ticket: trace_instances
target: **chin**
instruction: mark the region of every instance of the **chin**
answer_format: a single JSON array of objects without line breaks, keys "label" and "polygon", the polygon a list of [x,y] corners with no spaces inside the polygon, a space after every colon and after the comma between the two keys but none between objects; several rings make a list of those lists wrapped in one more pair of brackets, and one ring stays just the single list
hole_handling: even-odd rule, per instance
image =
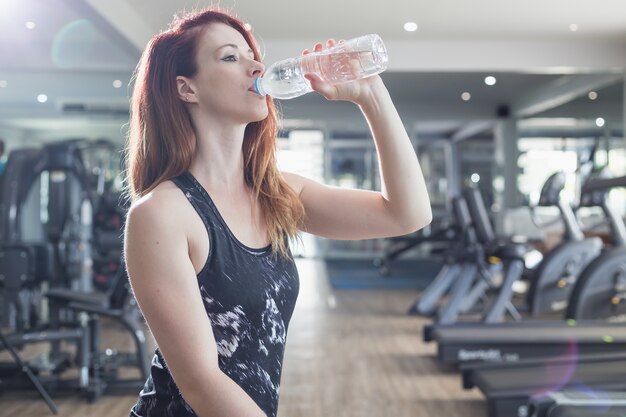
[{"label": "chin", "polygon": [[256,122],[261,121],[267,118],[269,114],[267,107],[266,106],[263,110],[254,113],[256,114],[252,117],[251,123],[252,122]]}]

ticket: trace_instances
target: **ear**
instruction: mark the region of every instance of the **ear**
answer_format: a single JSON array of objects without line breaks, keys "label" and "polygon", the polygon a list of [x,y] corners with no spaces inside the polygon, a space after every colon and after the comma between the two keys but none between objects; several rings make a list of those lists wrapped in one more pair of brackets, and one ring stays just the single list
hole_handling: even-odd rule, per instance
[{"label": "ear", "polygon": [[192,103],[197,101],[196,99],[195,90],[190,79],[186,77],[182,76],[176,76],[176,83],[178,96],[183,102]]}]

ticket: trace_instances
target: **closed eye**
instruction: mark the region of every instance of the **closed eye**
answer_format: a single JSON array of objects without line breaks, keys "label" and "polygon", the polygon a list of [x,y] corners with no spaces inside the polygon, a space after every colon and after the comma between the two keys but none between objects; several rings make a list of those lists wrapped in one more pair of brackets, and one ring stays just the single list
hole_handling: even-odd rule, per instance
[{"label": "closed eye", "polygon": [[234,62],[236,62],[238,60],[236,55],[230,55],[222,59],[225,61]]}]

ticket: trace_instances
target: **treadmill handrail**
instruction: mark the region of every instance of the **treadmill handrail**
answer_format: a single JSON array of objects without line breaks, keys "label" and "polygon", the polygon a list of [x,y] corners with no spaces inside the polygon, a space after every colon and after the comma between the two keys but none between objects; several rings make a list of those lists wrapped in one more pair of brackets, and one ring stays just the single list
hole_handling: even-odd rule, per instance
[{"label": "treadmill handrail", "polygon": [[[475,327],[451,326],[439,326],[433,330],[435,338],[438,343],[455,342],[466,342],[472,344],[487,343],[534,344],[551,343],[557,340],[568,339],[575,333],[578,343],[601,342],[609,344],[618,341],[622,342],[626,341],[626,326],[621,324],[593,325],[580,325],[570,326],[564,321],[562,326],[533,326],[533,321],[522,322],[518,325],[510,326],[499,324],[485,324]],[[537,333],[546,329],[552,331],[543,333],[533,338],[531,333],[534,329]],[[608,335],[612,339],[609,341],[603,341]]]},{"label": "treadmill handrail", "polygon": [[461,373],[462,383],[464,389],[471,389],[475,387],[474,378],[474,374],[484,370],[525,368],[539,366],[544,366],[548,362],[552,365],[565,365],[573,363],[579,364],[584,363],[599,363],[617,361],[626,361],[626,352],[609,352],[600,354],[582,354],[571,357],[561,357],[547,356],[524,359],[518,361],[486,362],[471,362],[461,364],[459,368]]},{"label": "treadmill handrail", "polygon": [[581,354],[573,356],[563,356],[559,357],[551,356],[544,356],[536,357],[514,361],[486,362],[474,362],[464,363],[459,366],[462,372],[467,371],[487,369],[510,368],[524,367],[545,364],[546,361],[550,361],[550,364],[567,364],[573,362],[595,363],[599,362],[616,361],[626,360],[626,352],[609,352],[600,354],[599,353]]},{"label": "treadmill handrail", "polygon": [[587,193],[597,191],[602,191],[620,187],[626,187],[626,176],[620,176],[622,177],[592,179],[586,182],[583,187],[582,190],[583,193]]}]

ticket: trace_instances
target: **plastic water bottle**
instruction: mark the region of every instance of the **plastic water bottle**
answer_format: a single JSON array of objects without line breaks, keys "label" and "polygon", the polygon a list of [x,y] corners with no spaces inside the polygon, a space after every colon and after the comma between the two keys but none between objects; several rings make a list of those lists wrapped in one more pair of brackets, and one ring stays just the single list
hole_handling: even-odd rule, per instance
[{"label": "plastic water bottle", "polygon": [[255,80],[254,86],[257,93],[264,96],[269,95],[278,99],[288,99],[297,97],[312,91],[309,81],[303,76],[308,73],[314,73],[327,82],[338,84],[366,77],[383,72],[387,68],[388,57],[385,45],[378,34],[371,34],[338,43],[330,49],[276,62],[267,69],[262,77]]}]

